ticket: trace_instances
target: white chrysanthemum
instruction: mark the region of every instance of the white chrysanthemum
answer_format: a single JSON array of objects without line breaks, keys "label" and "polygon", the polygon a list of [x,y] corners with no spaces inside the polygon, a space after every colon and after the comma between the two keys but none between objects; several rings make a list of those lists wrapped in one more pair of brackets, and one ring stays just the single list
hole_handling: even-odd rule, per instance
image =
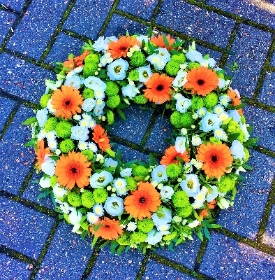
[{"label": "white chrysanthemum", "polygon": [[95,153],[96,153],[98,149],[95,143],[91,142],[88,142],[88,149]]},{"label": "white chrysanthemum", "polygon": [[62,187],[58,184],[56,184],[53,188],[53,192],[54,196],[58,198],[62,198],[63,196],[67,194],[68,190]]},{"label": "white chrysanthemum", "polygon": [[181,130],[181,134],[184,135],[186,135],[188,132],[186,128],[182,128]]},{"label": "white chrysanthemum", "polygon": [[92,212],[87,212],[87,220],[90,224],[94,224],[99,220],[99,216]]},{"label": "white chrysanthemum", "polygon": [[200,225],[200,222],[198,220],[194,220],[194,221],[188,224],[188,225],[190,228],[194,228]]},{"label": "white chrysanthemum", "polygon": [[186,150],[187,138],[185,137],[177,137],[175,143],[175,148],[177,152],[183,154]]},{"label": "white chrysanthemum", "polygon": [[135,230],[137,227],[136,223],[134,222],[129,222],[127,226],[127,230],[130,231],[135,231]]},{"label": "white chrysanthemum", "polygon": [[199,135],[194,135],[193,134],[192,139],[191,141],[193,146],[198,146],[202,144],[202,141]]},{"label": "white chrysanthemum", "polygon": [[229,116],[226,112],[222,112],[219,116],[219,118],[222,122],[227,119],[229,118]]},{"label": "white chrysanthemum", "polygon": [[47,140],[48,141],[52,141],[56,140],[56,135],[55,131],[51,131],[49,132],[48,132],[46,136]]},{"label": "white chrysanthemum", "polygon": [[94,96],[96,99],[100,99],[101,100],[105,98],[105,94],[103,90],[102,92],[102,89],[98,89],[94,91]]},{"label": "white chrysanthemum", "polygon": [[55,152],[57,148],[58,144],[56,140],[54,139],[55,140],[48,141],[48,145],[51,151]]},{"label": "white chrysanthemum", "polygon": [[54,108],[52,104],[52,99],[50,99],[47,104],[47,108],[49,111],[49,113],[55,114],[56,110]]},{"label": "white chrysanthemum", "polygon": [[96,101],[92,98],[88,98],[86,99],[85,99],[82,105],[82,109],[87,112],[89,112],[95,107]]},{"label": "white chrysanthemum", "polygon": [[38,141],[43,140],[45,138],[46,138],[47,133],[45,129],[44,129],[40,130],[40,131],[37,135],[37,137]]},{"label": "white chrysanthemum", "polygon": [[82,151],[87,149],[87,143],[82,141],[79,141],[78,146],[78,148]]},{"label": "white chrysanthemum", "polygon": [[224,107],[218,104],[219,105],[216,105],[213,109],[213,111],[214,113],[219,115],[224,112]]},{"label": "white chrysanthemum", "polygon": [[186,162],[183,167],[183,168],[186,173],[191,173],[193,171],[193,167],[191,163],[190,162]]},{"label": "white chrysanthemum", "polygon": [[206,199],[206,197],[205,192],[201,191],[195,195],[194,198],[195,200],[193,204],[192,202],[192,205],[194,209],[198,209],[202,207]]},{"label": "white chrysanthemum", "polygon": [[104,215],[104,210],[102,205],[100,204],[95,204],[93,207],[93,212],[100,217]]},{"label": "white chrysanthemum", "polygon": [[214,130],[214,137],[216,137],[218,139],[222,140],[227,141],[228,138],[225,132],[222,128],[217,128],[219,129]]},{"label": "white chrysanthemum", "polygon": [[193,159],[189,162],[193,165],[198,169],[201,169],[202,167],[202,162],[199,161],[195,159]]},{"label": "white chrysanthemum", "polygon": [[49,177],[43,178],[45,177],[42,177],[39,182],[39,184],[41,187],[42,188],[49,188],[50,186],[50,178]]}]

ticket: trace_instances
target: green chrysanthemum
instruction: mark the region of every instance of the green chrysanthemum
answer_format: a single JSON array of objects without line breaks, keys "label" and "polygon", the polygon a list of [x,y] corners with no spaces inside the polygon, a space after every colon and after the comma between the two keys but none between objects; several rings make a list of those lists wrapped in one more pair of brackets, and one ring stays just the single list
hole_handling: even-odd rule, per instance
[{"label": "green chrysanthemum", "polygon": [[176,209],[177,213],[177,215],[183,218],[185,218],[191,215],[193,210],[192,206],[190,204],[188,205],[184,206],[186,207],[180,207]]},{"label": "green chrysanthemum", "polygon": [[222,142],[222,141],[215,137],[210,137],[210,139],[209,139],[211,144],[221,144]]},{"label": "green chrysanthemum", "polygon": [[137,184],[136,180],[132,177],[126,177],[125,180],[126,178],[127,185],[127,189],[131,191],[133,191],[137,189]]},{"label": "green chrysanthemum", "polygon": [[50,184],[52,187],[56,185],[57,183],[57,177],[58,176],[54,175],[50,178]]},{"label": "green chrysanthemum", "polygon": [[46,122],[44,128],[46,132],[52,131],[55,130],[56,126],[58,121],[57,118],[53,117],[50,117]]},{"label": "green chrysanthemum", "polygon": [[166,73],[171,76],[176,76],[178,72],[180,69],[180,64],[178,62],[174,61],[170,61],[166,64],[165,69]]},{"label": "green chrysanthemum", "polygon": [[185,207],[189,205],[190,204],[189,202],[189,198],[185,191],[179,190],[181,191],[176,191],[172,197],[172,202],[175,207]]},{"label": "green chrysanthemum", "polygon": [[138,221],[137,226],[138,230],[139,230],[144,233],[149,233],[154,227],[154,223],[152,219],[151,219],[145,218],[147,219],[140,220]]},{"label": "green chrysanthemum", "polygon": [[60,146],[59,147],[62,153],[68,153],[68,152],[73,150],[75,146],[73,141],[70,139],[66,139],[60,142]]},{"label": "green chrysanthemum", "polygon": [[144,65],[146,61],[145,55],[141,52],[139,51],[135,51],[130,58],[130,64],[135,67],[139,67]]},{"label": "green chrysanthemum", "polygon": [[96,71],[98,71],[98,63],[94,63],[92,62],[90,63],[85,63],[84,67],[83,68],[83,74],[85,78],[89,77],[90,76],[94,76]]},{"label": "green chrysanthemum", "polygon": [[137,104],[142,105],[147,103],[148,101],[148,99],[143,95],[139,95],[135,96],[132,100]]},{"label": "green chrysanthemum", "polygon": [[135,244],[139,244],[140,243],[145,242],[145,241],[147,238],[147,234],[146,234],[142,232],[133,232],[130,237],[131,243]]},{"label": "green chrysanthemum", "polygon": [[94,63],[98,64],[99,62],[99,55],[97,54],[92,53],[92,54],[87,55],[84,60],[86,65],[86,63]]},{"label": "green chrysanthemum", "polygon": [[200,66],[201,65],[197,62],[191,62],[189,63],[187,68],[189,69],[187,70],[191,70],[193,68],[198,69]]},{"label": "green chrysanthemum", "polygon": [[101,204],[99,203],[104,203],[107,199],[108,198],[108,194],[106,190],[104,189],[95,189],[93,193],[94,200],[95,202]]},{"label": "green chrysanthemum", "polygon": [[90,150],[86,149],[88,150],[83,150],[81,153],[86,156],[89,161],[93,161],[92,160],[94,156],[94,153]]},{"label": "green chrysanthemum", "polygon": [[176,62],[180,64],[183,64],[186,60],[185,55],[182,53],[178,54],[173,54],[171,58],[171,60]]},{"label": "green chrysanthemum", "polygon": [[119,93],[119,86],[117,85],[118,84],[112,81],[107,81],[106,84],[106,88],[105,93],[106,93],[108,97],[116,95]]},{"label": "green chrysanthemum", "polygon": [[170,119],[170,121],[172,125],[179,129],[180,128],[190,128],[191,126],[194,122],[194,120],[192,116],[192,113],[188,112],[184,113],[181,113],[177,111],[175,111],[171,114]]},{"label": "green chrysanthemum", "polygon": [[137,69],[133,69],[135,70],[131,70],[129,74],[128,78],[133,81],[137,81],[139,78],[139,73]]},{"label": "green chrysanthemum", "polygon": [[235,187],[236,183],[235,177],[231,175],[226,175],[228,176],[222,176],[217,185],[219,192],[224,193],[226,193],[230,191]]},{"label": "green chrysanthemum", "polygon": [[86,88],[85,88],[82,94],[84,99],[90,98],[94,98],[94,91],[92,89]]},{"label": "green chrysanthemum", "polygon": [[174,179],[178,177],[181,173],[182,169],[181,168],[181,164],[178,164],[172,163],[168,165],[166,169],[166,174],[169,178]]},{"label": "green chrysanthemum", "polygon": [[95,203],[94,196],[93,197],[93,193],[94,192],[90,191],[87,190],[83,192],[81,196],[82,205],[85,207],[89,209],[93,207]]},{"label": "green chrysanthemum", "polygon": [[107,121],[108,125],[112,125],[114,122],[114,114],[111,110],[107,110],[107,115],[106,113]]},{"label": "green chrysanthemum", "polygon": [[125,233],[123,234],[116,240],[118,244],[123,246],[130,245],[130,239],[128,234]]},{"label": "green chrysanthemum", "polygon": [[64,120],[62,121],[61,121],[57,124],[55,129],[56,133],[57,136],[63,138],[69,138],[71,134],[71,132],[72,124],[69,122]]},{"label": "green chrysanthemum", "polygon": [[68,192],[68,197],[67,195],[68,200],[68,203],[74,207],[78,207],[82,205],[81,199],[80,195],[79,195],[75,192]]},{"label": "green chrysanthemum", "polygon": [[42,108],[46,108],[47,106],[47,104],[51,97],[51,94],[43,94],[40,99],[40,104]]},{"label": "green chrysanthemum", "polygon": [[199,96],[193,95],[191,101],[192,102],[191,106],[192,110],[196,111],[204,106],[204,102],[203,98]]},{"label": "green chrysanthemum", "polygon": [[204,102],[205,106],[207,109],[211,109],[218,104],[219,99],[218,98],[217,94],[213,92],[209,93],[211,94],[206,95],[206,97],[204,97]]},{"label": "green chrysanthemum", "polygon": [[108,97],[108,99],[106,104],[109,108],[113,109],[117,107],[120,103],[121,102],[120,99],[119,95],[115,95]]},{"label": "green chrysanthemum", "polygon": [[143,166],[139,166],[138,164],[138,166],[134,165],[132,171],[132,173],[135,179],[139,181],[144,180],[144,179],[149,173],[148,169],[147,168]]}]

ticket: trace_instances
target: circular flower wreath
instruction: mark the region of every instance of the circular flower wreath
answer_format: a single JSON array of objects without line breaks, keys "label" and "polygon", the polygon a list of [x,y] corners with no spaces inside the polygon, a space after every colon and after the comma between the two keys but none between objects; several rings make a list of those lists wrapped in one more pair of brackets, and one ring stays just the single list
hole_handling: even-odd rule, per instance
[{"label": "circular flower wreath", "polygon": [[[249,158],[248,148],[255,143],[254,139],[249,139],[250,128],[246,123],[238,91],[230,88],[231,79],[225,75],[225,71],[215,66],[215,60],[197,51],[194,42],[186,51],[183,47],[183,41],[164,35],[132,36],[128,35],[119,37],[100,37],[94,42],[85,43],[80,56],[69,55],[68,60],[58,64],[57,82],[46,80],[46,91],[40,99],[40,109],[36,110],[36,115],[24,123],[32,126],[32,138],[27,145],[34,145],[37,158],[36,169],[44,173],[39,183],[44,192],[39,196],[52,195],[57,211],[69,224],[73,225],[73,232],[93,236],[92,246],[100,238],[103,246],[111,242],[111,249],[120,252],[125,249],[134,248],[144,251],[148,248],[178,245],[192,238],[193,231],[202,239],[209,236],[209,228],[220,227],[214,223],[215,214],[214,207],[224,209],[232,205],[237,190],[236,185],[241,178],[239,172],[251,168],[246,163]],[[170,121],[173,128],[171,146],[167,148],[159,163],[151,156],[149,164],[139,161],[124,162],[112,149],[106,128],[114,123],[115,113],[123,117],[123,109],[134,103],[144,106],[160,106],[169,111]]]}]

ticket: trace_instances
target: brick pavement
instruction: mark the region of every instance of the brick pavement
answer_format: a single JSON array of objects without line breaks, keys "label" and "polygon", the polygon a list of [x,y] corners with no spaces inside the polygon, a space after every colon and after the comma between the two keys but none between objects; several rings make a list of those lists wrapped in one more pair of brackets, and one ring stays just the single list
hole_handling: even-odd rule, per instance
[{"label": "brick pavement", "polygon": [[[274,181],[275,163],[275,2],[270,0],[263,1],[211,0],[130,0],[0,0],[0,221],[0,279],[203,279],[274,279],[275,271],[275,204],[275,185]],[[254,136],[260,138],[258,145],[252,152],[250,163],[255,169],[245,176],[245,182],[240,186],[234,207],[219,213],[218,221],[223,228],[211,231],[211,240],[200,242],[197,238],[177,247],[174,252],[162,249],[144,255],[135,251],[119,256],[110,254],[108,248],[91,250],[89,240],[82,240],[71,231],[71,227],[60,221],[49,198],[37,201],[39,176],[33,172],[34,152],[23,147],[30,135],[30,130],[20,124],[30,116],[44,90],[44,79],[54,77],[53,66],[55,61],[63,61],[69,53],[77,53],[80,46],[89,39],[95,39],[101,35],[108,36],[134,32],[145,33],[150,25],[161,31],[178,36],[188,42],[195,40],[199,50],[212,56],[233,76],[233,86],[239,89],[248,105],[245,110],[248,123],[254,126]],[[112,130],[112,135],[126,160],[136,158],[146,160],[148,151],[160,153],[165,149],[164,139],[170,132],[169,122],[153,111],[144,111],[142,118],[138,108],[134,106],[126,110],[127,122],[118,121]],[[239,69],[233,73],[230,66],[236,61],[239,65]]]}]

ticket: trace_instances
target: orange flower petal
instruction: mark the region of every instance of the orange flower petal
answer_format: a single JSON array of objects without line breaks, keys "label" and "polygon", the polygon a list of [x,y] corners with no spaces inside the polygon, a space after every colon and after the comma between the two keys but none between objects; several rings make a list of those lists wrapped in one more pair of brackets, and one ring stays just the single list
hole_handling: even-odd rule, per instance
[{"label": "orange flower petal", "polygon": [[168,165],[172,163],[178,163],[177,157],[181,158],[185,162],[189,162],[190,160],[188,153],[186,151],[182,154],[177,152],[175,148],[175,146],[171,146],[165,150],[165,153],[160,162],[160,164],[167,165]]},{"label": "orange flower petal", "polygon": [[[168,50],[172,50],[175,48],[172,46],[175,42],[175,38],[174,40],[170,35],[164,35],[160,34],[156,37],[152,37],[150,40],[150,42],[151,42],[157,46],[163,48],[167,48]],[[165,36],[168,42],[168,46],[167,47],[164,41],[163,36]]]},{"label": "orange flower petal", "polygon": [[92,138],[101,150],[104,151],[111,148],[110,143],[110,141],[107,135],[107,133],[100,125],[96,125],[94,128],[93,133],[93,138]]}]

